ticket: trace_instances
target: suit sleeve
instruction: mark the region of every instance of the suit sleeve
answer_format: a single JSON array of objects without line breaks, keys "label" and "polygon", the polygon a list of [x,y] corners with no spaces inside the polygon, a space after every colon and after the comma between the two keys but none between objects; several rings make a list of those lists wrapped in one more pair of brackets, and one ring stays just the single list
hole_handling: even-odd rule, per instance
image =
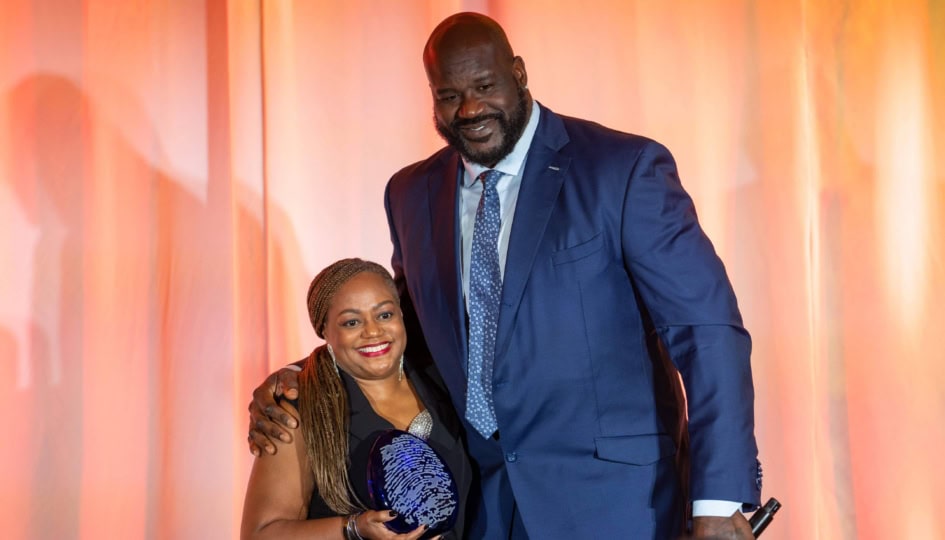
[{"label": "suit sleeve", "polygon": [[751,339],[743,325],[733,290],[724,268],[710,241],[699,226],[693,202],[681,185],[674,160],[666,148],[650,140],[644,148],[633,168],[625,196],[621,237],[625,264],[656,331],[683,380],[688,406],[690,453],[690,498],[741,501],[747,510],[760,504],[760,469],[754,435],[753,388],[750,363]]},{"label": "suit sleeve", "polygon": [[386,187],[384,202],[392,246],[391,267],[398,292],[408,338],[406,356],[416,369],[427,371],[435,370],[423,336],[419,321],[410,296],[403,270],[403,254],[396,225],[395,212],[391,201],[392,179]]}]

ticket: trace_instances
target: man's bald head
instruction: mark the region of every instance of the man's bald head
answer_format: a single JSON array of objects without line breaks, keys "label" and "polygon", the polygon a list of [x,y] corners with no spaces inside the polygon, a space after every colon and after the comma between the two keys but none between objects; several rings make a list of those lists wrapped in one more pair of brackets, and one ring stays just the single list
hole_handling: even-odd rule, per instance
[{"label": "man's bald head", "polygon": [[514,56],[512,48],[503,29],[496,21],[482,14],[470,12],[463,12],[451,16],[442,21],[432,32],[424,48],[423,55],[423,61],[428,74],[432,66],[436,65],[439,57],[451,54],[475,45],[491,44],[497,52],[511,60]]}]

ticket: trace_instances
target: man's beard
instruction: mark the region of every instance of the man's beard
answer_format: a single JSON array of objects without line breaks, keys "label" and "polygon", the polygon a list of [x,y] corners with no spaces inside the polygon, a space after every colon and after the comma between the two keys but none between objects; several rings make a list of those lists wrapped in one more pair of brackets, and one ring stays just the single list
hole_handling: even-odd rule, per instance
[{"label": "man's beard", "polygon": [[[509,117],[500,112],[481,115],[470,119],[455,119],[448,125],[441,123],[434,116],[434,123],[438,132],[447,143],[469,161],[487,167],[493,166],[507,156],[512,151],[523,132],[527,121],[527,102],[525,98],[525,91],[521,86],[518,90],[518,103]],[[475,151],[469,147],[466,140],[459,134],[462,127],[479,123],[489,119],[495,119],[499,126],[499,134],[501,138],[501,144],[493,149],[484,151]]]}]

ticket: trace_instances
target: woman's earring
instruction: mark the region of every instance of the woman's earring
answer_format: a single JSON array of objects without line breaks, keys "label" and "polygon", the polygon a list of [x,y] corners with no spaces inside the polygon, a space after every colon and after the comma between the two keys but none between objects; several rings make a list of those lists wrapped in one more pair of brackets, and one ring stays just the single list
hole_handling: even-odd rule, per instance
[{"label": "woman's earring", "polygon": [[399,365],[399,370],[398,381],[402,381],[403,379],[404,365],[404,356],[403,354],[400,358]]},{"label": "woman's earring", "polygon": [[335,355],[333,350],[330,344],[326,344],[327,346],[327,351],[331,358],[333,362],[336,371],[339,375],[340,377],[340,372],[337,363]]}]

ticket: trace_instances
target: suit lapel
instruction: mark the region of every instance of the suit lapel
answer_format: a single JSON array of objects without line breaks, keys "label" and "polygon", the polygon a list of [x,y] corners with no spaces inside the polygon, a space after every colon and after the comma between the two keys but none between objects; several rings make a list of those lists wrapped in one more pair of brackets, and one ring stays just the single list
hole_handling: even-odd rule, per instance
[{"label": "suit lapel", "polygon": [[349,407],[349,435],[355,439],[361,441],[367,440],[372,435],[392,427],[385,420],[375,413],[369,402],[355,381],[348,375],[342,372],[338,375],[341,377],[348,395]]},{"label": "suit lapel", "polygon": [[[431,439],[437,442],[444,448],[453,448],[457,443],[460,431],[455,415],[448,408],[448,401],[440,399],[434,383],[423,373],[408,366],[406,372],[424,407],[430,410],[436,426],[431,434]],[[349,407],[349,435],[357,441],[365,441],[381,432],[394,427],[374,411],[367,398],[353,379],[345,373],[341,376],[348,395]]]},{"label": "suit lapel", "polygon": [[541,119],[529,152],[515,211],[506,259],[501,309],[496,340],[496,357],[501,357],[507,347],[521,299],[539,246],[570,163],[570,157],[562,155],[558,152],[569,140],[560,117],[541,106]]},{"label": "suit lapel", "polygon": [[428,375],[420,370],[408,369],[408,375],[425,408],[429,410],[434,419],[434,429],[431,433],[431,439],[439,443],[445,448],[452,448],[456,443],[460,429],[455,417],[455,413],[450,409],[449,401],[440,397],[445,390],[438,390],[439,386],[430,379]]}]

